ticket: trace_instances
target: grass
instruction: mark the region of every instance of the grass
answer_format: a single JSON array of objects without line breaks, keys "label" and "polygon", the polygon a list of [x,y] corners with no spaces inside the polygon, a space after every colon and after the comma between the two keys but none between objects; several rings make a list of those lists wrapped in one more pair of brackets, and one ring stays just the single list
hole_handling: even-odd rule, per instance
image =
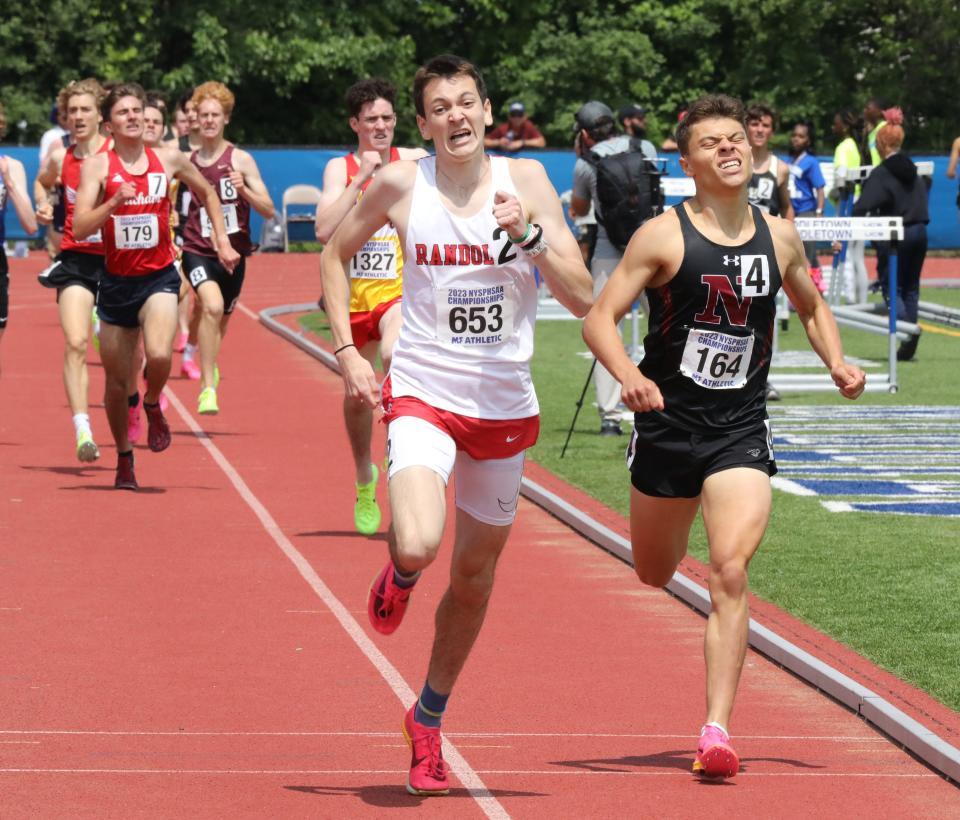
[{"label": "grass", "polygon": [[[900,677],[928,692],[951,708],[960,711],[960,640],[960,611],[955,602],[960,585],[960,526],[952,519],[859,513],[827,513],[817,498],[775,493],[773,512],[766,537],[751,565],[752,590]],[[538,322],[533,372],[541,404],[541,437],[529,455],[548,469],[625,515],[628,509],[629,483],[624,461],[625,438],[600,437],[592,387],[588,390],[565,458],[559,456],[591,363],[580,335],[580,323],[571,321]],[[960,337],[924,332],[915,363],[901,364],[899,393],[866,393],[858,402],[873,405],[960,405],[960,380],[953,378],[960,358]],[[852,355],[885,363],[886,341],[880,336],[844,329],[844,348]],[[835,393],[787,395],[787,404],[822,405],[828,418],[831,406],[848,403]],[[960,307],[960,290],[924,289],[922,300]],[[698,518],[690,537],[690,553],[702,560],[708,559],[703,524]],[[796,319],[780,340],[781,349],[806,348],[806,340]],[[311,314],[301,324],[329,340],[324,314]]]}]

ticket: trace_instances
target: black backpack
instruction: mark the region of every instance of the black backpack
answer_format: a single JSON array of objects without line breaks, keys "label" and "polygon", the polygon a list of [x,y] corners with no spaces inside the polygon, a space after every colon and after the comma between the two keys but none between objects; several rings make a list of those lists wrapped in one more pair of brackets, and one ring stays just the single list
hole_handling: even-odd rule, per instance
[{"label": "black backpack", "polygon": [[586,160],[594,167],[596,174],[596,220],[603,226],[610,241],[622,253],[635,231],[645,222],[663,211],[664,201],[660,184],[661,173],[655,161],[646,158],[641,151],[641,141],[631,137],[629,150],[619,153],[601,156],[591,150]]}]

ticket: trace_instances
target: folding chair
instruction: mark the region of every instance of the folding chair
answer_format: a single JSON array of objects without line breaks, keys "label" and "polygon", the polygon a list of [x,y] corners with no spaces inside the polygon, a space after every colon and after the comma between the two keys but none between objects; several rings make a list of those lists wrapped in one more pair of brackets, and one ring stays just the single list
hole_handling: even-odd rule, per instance
[{"label": "folding chair", "polygon": [[[291,223],[314,223],[315,219],[316,206],[321,196],[321,191],[317,186],[306,184],[298,184],[289,187],[283,192],[282,201],[283,234],[284,252],[289,251],[289,227]],[[312,206],[312,210],[288,212],[288,206]]]}]

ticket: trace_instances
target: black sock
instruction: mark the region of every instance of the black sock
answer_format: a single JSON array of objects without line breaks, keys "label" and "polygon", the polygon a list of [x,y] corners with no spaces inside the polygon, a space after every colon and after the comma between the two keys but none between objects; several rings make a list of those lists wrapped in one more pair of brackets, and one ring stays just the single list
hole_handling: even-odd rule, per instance
[{"label": "black sock", "polygon": [[127,458],[133,459],[133,453],[132,449],[127,451],[122,452],[118,452],[118,459]]},{"label": "black sock", "polygon": [[144,409],[149,409],[151,410],[160,408],[159,402],[155,403],[149,403],[144,400],[143,405]]},{"label": "black sock", "polygon": [[136,392],[128,397],[128,407],[133,408],[137,407],[140,402],[140,396],[138,392]]}]

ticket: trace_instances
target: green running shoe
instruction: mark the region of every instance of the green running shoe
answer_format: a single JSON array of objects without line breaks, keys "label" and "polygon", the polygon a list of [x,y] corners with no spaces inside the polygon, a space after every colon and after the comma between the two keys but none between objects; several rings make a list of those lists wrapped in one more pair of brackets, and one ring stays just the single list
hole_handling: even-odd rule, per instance
[{"label": "green running shoe", "polygon": [[77,435],[76,453],[79,461],[86,463],[91,463],[97,460],[100,456],[99,450],[92,437],[92,434],[88,431],[84,430]]},{"label": "green running shoe", "polygon": [[202,415],[215,415],[219,412],[216,389],[210,387],[202,389],[198,399],[198,413]]},{"label": "green running shoe", "polygon": [[372,479],[368,484],[356,484],[357,498],[354,511],[355,526],[358,532],[365,535],[372,535],[376,533],[381,521],[381,513],[376,500],[376,487],[379,476],[379,469],[371,463]]}]

